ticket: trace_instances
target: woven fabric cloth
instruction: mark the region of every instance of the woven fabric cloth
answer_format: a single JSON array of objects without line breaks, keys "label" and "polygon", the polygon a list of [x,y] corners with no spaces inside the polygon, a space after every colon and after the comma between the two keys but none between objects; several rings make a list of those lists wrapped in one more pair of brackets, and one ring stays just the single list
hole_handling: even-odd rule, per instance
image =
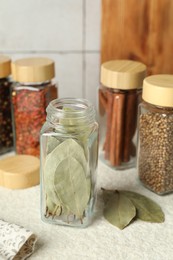
[{"label": "woven fabric cloth", "polygon": [[36,240],[36,236],[29,230],[28,230],[23,227],[16,225],[17,224],[8,223],[2,220],[0,220],[0,259],[15,260],[21,260],[25,259],[30,255],[33,253]]}]

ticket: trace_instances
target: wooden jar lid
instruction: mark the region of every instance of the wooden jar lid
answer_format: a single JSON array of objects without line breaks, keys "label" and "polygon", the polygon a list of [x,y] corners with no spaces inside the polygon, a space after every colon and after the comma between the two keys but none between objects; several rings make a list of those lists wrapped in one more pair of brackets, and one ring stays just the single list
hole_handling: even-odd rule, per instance
[{"label": "wooden jar lid", "polygon": [[9,76],[11,73],[11,61],[9,57],[8,56],[0,55],[0,78],[4,78]]},{"label": "wooden jar lid", "polygon": [[39,170],[40,162],[38,158],[33,156],[27,155],[15,155],[17,156],[13,156],[0,160],[0,186],[1,186],[12,189],[22,189],[30,187],[39,184]]},{"label": "wooden jar lid", "polygon": [[55,71],[54,62],[53,60],[46,58],[38,57],[34,57],[32,58],[26,58],[17,60],[13,62],[12,63],[12,74],[13,80],[24,83],[39,83],[47,81],[53,79],[55,75]]},{"label": "wooden jar lid", "polygon": [[101,66],[101,83],[105,86],[109,88],[112,88],[126,90],[133,89],[142,88],[143,79],[145,78],[146,74],[146,65],[140,62],[129,60],[113,60],[103,63]]},{"label": "wooden jar lid", "polygon": [[153,75],[145,78],[144,82],[143,83],[143,89],[142,98],[147,102],[154,105],[166,107],[173,107],[173,75],[165,74],[160,74],[158,75]]}]

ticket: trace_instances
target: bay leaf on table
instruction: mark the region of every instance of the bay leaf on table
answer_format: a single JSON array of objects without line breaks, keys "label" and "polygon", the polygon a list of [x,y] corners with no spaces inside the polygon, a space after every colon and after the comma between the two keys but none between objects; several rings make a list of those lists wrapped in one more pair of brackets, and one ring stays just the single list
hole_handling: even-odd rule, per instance
[{"label": "bay leaf on table", "polygon": [[132,202],[125,196],[122,194],[118,192],[114,192],[111,196],[109,200],[107,201],[106,206],[104,210],[104,216],[109,222],[115,226],[116,226],[121,229],[125,228],[133,219],[136,215],[136,209]]},{"label": "bay leaf on table", "polygon": [[137,210],[137,217],[142,220],[144,221],[151,222],[160,223],[164,222],[164,214],[161,208],[157,203],[143,195],[134,192],[128,191],[121,191],[119,192],[128,198],[132,201]]},{"label": "bay leaf on table", "polygon": [[88,185],[84,170],[81,164],[74,157],[70,156],[69,156],[60,162],[61,163],[57,166],[56,171],[54,177],[54,183],[56,192],[61,200],[63,205],[70,210],[71,213],[75,215],[80,219],[82,220],[84,211],[86,207],[90,197],[90,192],[88,189]]},{"label": "bay leaf on table", "polygon": [[102,188],[101,189],[103,193],[103,198],[105,205],[110,199],[116,192],[115,190],[109,190]]}]

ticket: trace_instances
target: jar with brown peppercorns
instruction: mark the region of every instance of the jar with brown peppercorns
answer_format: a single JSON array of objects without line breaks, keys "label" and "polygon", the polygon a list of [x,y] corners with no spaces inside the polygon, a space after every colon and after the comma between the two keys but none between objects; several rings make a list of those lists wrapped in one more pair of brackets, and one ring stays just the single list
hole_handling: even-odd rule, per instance
[{"label": "jar with brown peppercorns", "polygon": [[27,154],[32,155],[39,156],[40,146],[39,140],[39,136],[40,130],[46,118],[46,108],[49,102],[57,97],[57,87],[52,81],[55,75],[54,62],[53,60],[46,58],[28,58],[24,59],[19,59],[12,63],[12,76],[15,82],[12,87],[12,101],[14,124],[14,137],[16,152],[18,154]]},{"label": "jar with brown peppercorns", "polygon": [[11,151],[13,148],[12,124],[11,108],[10,93],[11,81],[9,77],[11,73],[11,61],[9,57],[2,55],[0,55],[0,154],[2,154]]},{"label": "jar with brown peppercorns", "polygon": [[143,85],[143,91],[142,96],[143,100],[139,107],[139,120],[138,151],[138,171],[139,177],[143,184],[148,188],[154,192],[161,195],[173,191],[173,75],[163,75],[155,75],[145,78]]}]

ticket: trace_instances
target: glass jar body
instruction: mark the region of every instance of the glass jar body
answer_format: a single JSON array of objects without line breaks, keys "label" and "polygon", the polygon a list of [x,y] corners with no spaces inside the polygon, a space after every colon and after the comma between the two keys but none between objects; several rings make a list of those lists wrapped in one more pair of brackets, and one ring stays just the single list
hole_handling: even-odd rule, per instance
[{"label": "glass jar body", "polygon": [[57,89],[55,85],[51,81],[43,83],[14,83],[12,86],[12,94],[11,92],[12,97],[13,125],[14,139],[15,149],[17,154],[26,154],[30,155],[39,156],[40,150],[39,133],[42,126],[45,121],[46,117],[46,108],[49,102],[57,97]]},{"label": "glass jar body", "polygon": [[10,151],[13,150],[13,143],[12,124],[11,105],[10,93],[11,83],[10,79],[8,77],[6,78],[0,78],[0,154],[2,154]]},{"label": "glass jar body", "polygon": [[138,162],[137,164],[139,177],[141,181],[147,188],[156,193],[161,195],[173,191],[173,175],[172,171],[173,167],[173,108],[163,107],[159,107],[150,104],[143,101],[139,107],[139,122],[138,145]]},{"label": "glass jar body", "polygon": [[[43,221],[56,224],[80,227],[84,227],[91,223],[96,196],[96,175],[98,155],[98,124],[92,120],[89,124],[87,112],[84,117],[80,115],[87,109],[86,101],[79,99],[63,99],[61,100],[55,100],[54,104],[60,112],[60,116],[54,116],[54,111],[48,111],[48,116],[51,120],[45,123],[41,131],[41,217]],[[66,109],[66,105],[68,110],[64,112],[64,106]]]},{"label": "glass jar body", "polygon": [[137,108],[139,103],[141,99],[141,89],[123,90],[104,87],[106,86],[101,86],[99,90],[99,108],[100,140],[101,148],[100,155],[101,159],[108,165],[118,170],[128,169],[135,166],[136,162],[136,150],[137,140],[136,136],[137,118]]}]

